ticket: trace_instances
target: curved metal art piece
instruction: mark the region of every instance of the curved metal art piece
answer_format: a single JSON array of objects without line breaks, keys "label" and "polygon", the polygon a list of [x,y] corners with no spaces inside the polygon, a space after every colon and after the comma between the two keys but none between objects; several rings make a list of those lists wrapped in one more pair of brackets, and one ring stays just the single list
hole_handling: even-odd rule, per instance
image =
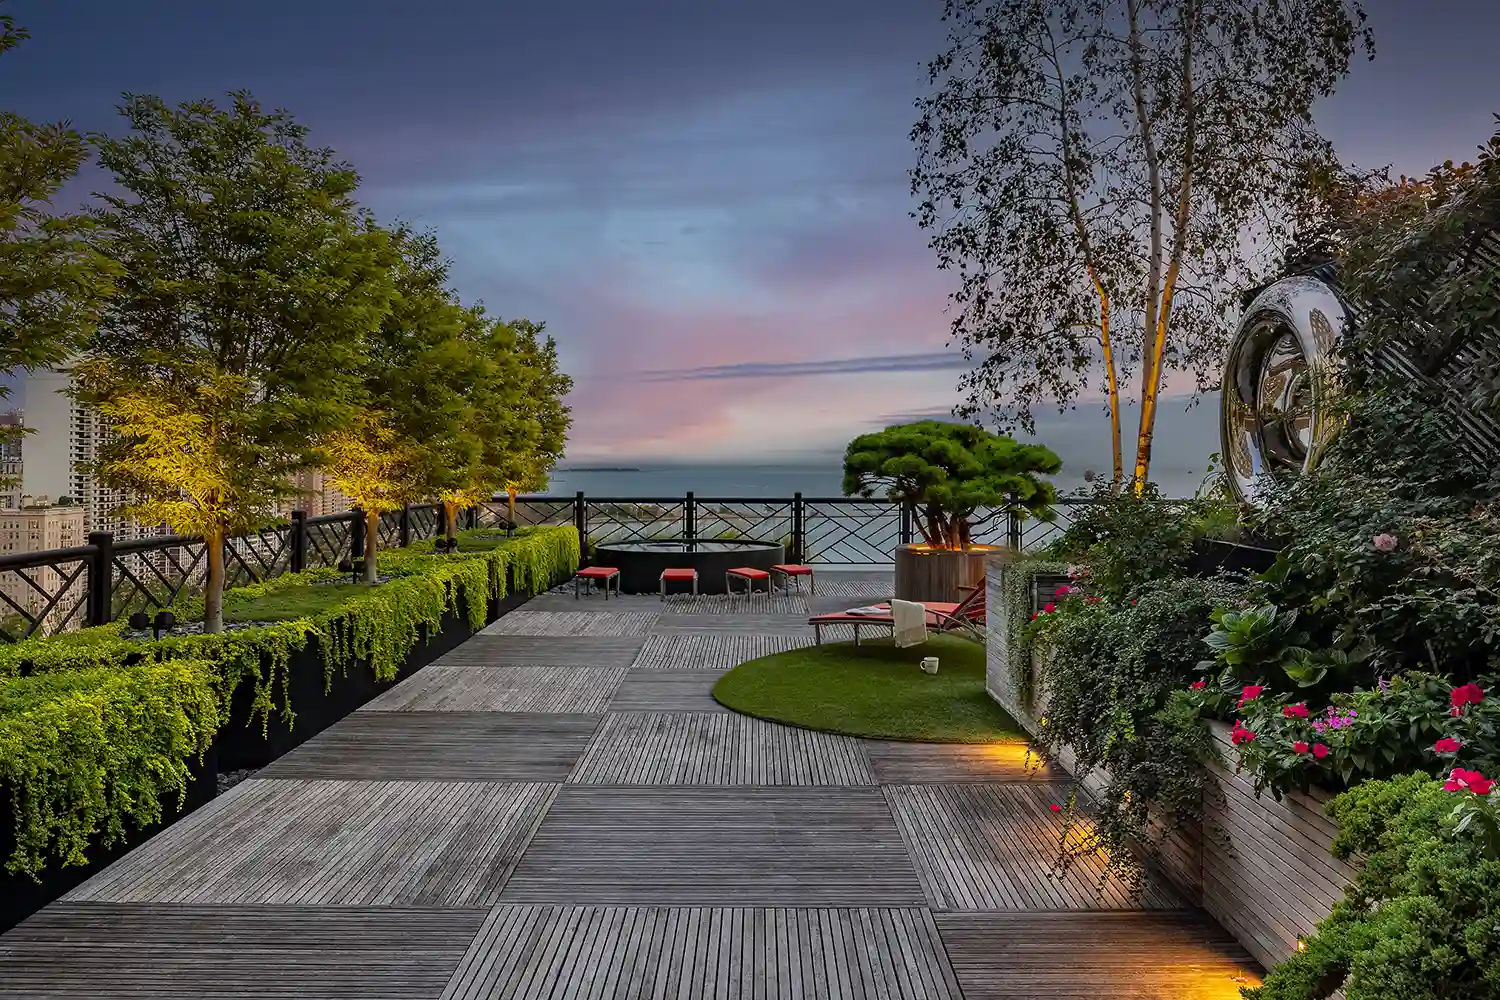
[{"label": "curved metal art piece", "polygon": [[1266,484],[1294,472],[1311,470],[1336,429],[1325,404],[1335,353],[1352,320],[1348,307],[1328,283],[1313,275],[1293,275],[1279,280],[1259,291],[1246,308],[1230,346],[1221,392],[1221,429],[1223,458],[1232,490],[1241,501],[1255,503]]}]

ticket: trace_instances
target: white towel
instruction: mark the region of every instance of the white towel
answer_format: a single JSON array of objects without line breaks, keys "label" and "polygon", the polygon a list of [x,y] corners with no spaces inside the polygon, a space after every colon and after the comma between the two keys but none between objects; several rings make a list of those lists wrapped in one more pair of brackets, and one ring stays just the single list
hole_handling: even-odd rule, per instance
[{"label": "white towel", "polygon": [[893,599],[890,603],[893,622],[894,644],[898,647],[906,647],[924,643],[927,637],[926,618],[926,610],[921,603]]}]

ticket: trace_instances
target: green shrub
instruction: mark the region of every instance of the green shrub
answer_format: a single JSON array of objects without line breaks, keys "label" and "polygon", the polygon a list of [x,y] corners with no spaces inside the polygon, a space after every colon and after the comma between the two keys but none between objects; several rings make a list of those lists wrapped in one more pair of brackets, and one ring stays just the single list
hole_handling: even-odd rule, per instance
[{"label": "green shrub", "polygon": [[164,663],[122,668],[111,666],[82,671],[66,671],[0,680],[0,783],[12,796],[16,848],[6,864],[8,870],[36,875],[53,860],[69,865],[85,864],[90,846],[109,846],[162,818],[166,799],[175,791],[179,808],[186,791],[190,762],[208,750],[221,719],[215,666],[198,660],[176,659]]},{"label": "green shrub", "polygon": [[1364,782],[1330,803],[1329,812],[1340,824],[1332,852],[1341,859],[1363,854],[1364,863],[1353,885],[1301,951],[1273,969],[1261,987],[1244,991],[1248,1000],[1320,1000],[1343,988],[1345,1000],[1486,1000],[1500,995],[1500,859],[1477,823],[1462,824],[1464,815],[1487,814],[1492,822],[1500,799],[1493,791],[1485,800],[1462,789],[1451,792],[1425,775],[1416,774],[1389,781]]}]

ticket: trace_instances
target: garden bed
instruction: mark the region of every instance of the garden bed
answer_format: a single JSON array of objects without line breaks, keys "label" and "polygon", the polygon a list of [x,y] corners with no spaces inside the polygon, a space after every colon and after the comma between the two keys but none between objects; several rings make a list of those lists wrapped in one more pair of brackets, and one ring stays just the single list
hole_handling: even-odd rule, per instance
[{"label": "garden bed", "polygon": [[[1198,827],[1174,829],[1158,847],[1151,865],[1189,900],[1202,906],[1267,969],[1296,952],[1299,941],[1311,934],[1317,922],[1327,915],[1354,876],[1355,867],[1329,856],[1335,824],[1322,813],[1328,794],[1289,792],[1280,801],[1255,795],[1253,779],[1221,761],[1230,758],[1229,726],[1210,724],[1221,762],[1209,768],[1213,786],[1204,803],[1204,820]],[[988,625],[986,687],[991,697],[1033,735],[1046,708],[1046,696],[1037,681],[1042,665],[1036,664],[1022,684],[1011,661],[1007,563],[992,559],[987,573]],[[1077,775],[1071,755],[1064,750],[1058,761],[1087,791],[1096,792],[1108,779],[1100,773]]]},{"label": "garden bed", "polygon": [[[0,749],[0,858],[20,857],[10,774],[31,777],[32,812],[47,819],[27,836],[27,871],[0,872],[0,932],[62,895],[165,827],[215,797],[221,776],[262,768],[464,642],[479,630],[577,569],[577,534],[569,527],[527,531],[505,545],[449,556],[391,550],[381,558],[393,579],[373,589],[329,584],[338,577],[329,571],[290,575],[225,594],[226,620],[269,621],[265,626],[213,635],[167,635],[160,642],[129,638],[122,623],[0,649],[0,724],[22,729],[33,723],[21,711],[55,688],[60,699],[45,699],[44,711],[74,716],[93,699],[122,698],[113,679],[155,678],[173,697],[152,699],[153,713],[111,711],[107,700],[97,709],[117,746],[103,745],[89,758],[91,782],[105,790],[121,779],[160,793],[160,813],[143,816],[127,798],[77,781],[69,762],[72,743],[95,736],[90,726],[48,725],[38,731],[61,748],[40,764],[23,750],[37,741],[25,732]],[[185,772],[186,795],[179,808],[173,775],[148,780],[149,766],[132,764],[124,779],[112,773],[118,750],[142,746]],[[202,745],[184,743],[183,731],[204,732],[183,722],[181,704],[209,719]],[[193,687],[179,675],[193,666]],[[104,836],[111,823],[117,836]]]}]

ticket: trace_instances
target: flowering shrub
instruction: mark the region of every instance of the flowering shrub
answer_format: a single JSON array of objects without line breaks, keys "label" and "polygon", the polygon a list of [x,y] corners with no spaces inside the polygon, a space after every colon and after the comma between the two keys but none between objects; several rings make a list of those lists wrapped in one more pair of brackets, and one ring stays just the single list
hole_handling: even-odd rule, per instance
[{"label": "flowering shrub", "polygon": [[1245,990],[1247,1000],[1322,1000],[1341,988],[1347,1000],[1478,1000],[1500,996],[1500,833],[1495,833],[1500,790],[1483,796],[1451,780],[1442,785],[1421,773],[1393,780],[1365,782],[1329,803],[1329,812],[1340,824],[1332,852],[1341,859],[1363,854],[1365,862],[1350,889],[1300,951],[1272,970],[1261,987]]},{"label": "flowering shrub", "polygon": [[[1366,689],[1334,696],[1330,705],[1315,711],[1296,694],[1271,694],[1259,685],[1238,686],[1222,677],[1213,686],[1189,687],[1183,696],[1203,714],[1221,714],[1230,704],[1236,720],[1231,739],[1239,752],[1238,766],[1254,774],[1257,791],[1269,789],[1278,797],[1286,791],[1320,787],[1337,791],[1364,779],[1385,778],[1417,770],[1438,777],[1459,766],[1489,775],[1500,775],[1500,696],[1486,698],[1482,684],[1455,686],[1446,679],[1412,671]],[[1500,695],[1499,677],[1491,686]]]}]

